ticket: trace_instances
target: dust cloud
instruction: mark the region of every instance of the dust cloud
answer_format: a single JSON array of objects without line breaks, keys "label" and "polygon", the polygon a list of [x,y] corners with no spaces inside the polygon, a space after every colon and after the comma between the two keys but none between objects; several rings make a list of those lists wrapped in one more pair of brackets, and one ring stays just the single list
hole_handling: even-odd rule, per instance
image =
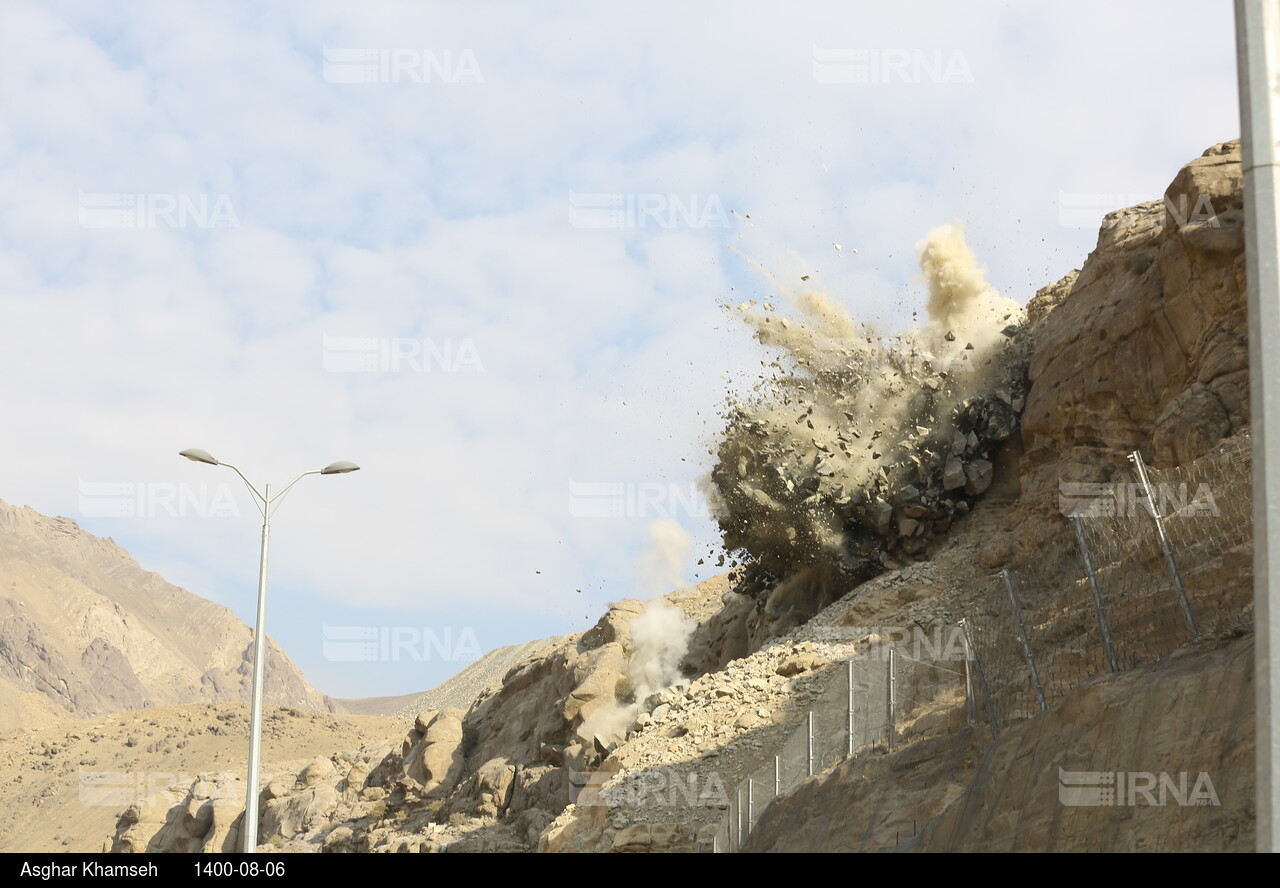
[{"label": "dust cloud", "polygon": [[590,742],[598,738],[607,748],[620,743],[649,696],[681,680],[680,664],[696,627],[679,609],[668,605],[661,596],[683,586],[682,570],[693,547],[693,538],[673,517],[652,521],[647,527],[648,543],[636,561],[638,582],[643,592],[650,598],[644,611],[629,622],[631,656],[624,674],[631,689],[625,699],[612,701],[592,712],[578,729],[579,736]]},{"label": "dust cloud", "polygon": [[725,423],[708,483],[723,505],[718,519],[725,545],[746,576],[742,592],[761,592],[799,575],[821,576],[826,586],[836,575],[859,580],[925,555],[931,540],[965,514],[993,480],[993,452],[1014,432],[1025,398],[1025,369],[1029,346],[1023,310],[990,287],[958,224],[931,230],[915,247],[928,294],[925,325],[890,336],[850,315],[830,294],[814,290],[780,294],[789,304],[744,302],[730,309],[776,357],[762,362],[758,382],[748,395],[728,398],[723,411]]}]

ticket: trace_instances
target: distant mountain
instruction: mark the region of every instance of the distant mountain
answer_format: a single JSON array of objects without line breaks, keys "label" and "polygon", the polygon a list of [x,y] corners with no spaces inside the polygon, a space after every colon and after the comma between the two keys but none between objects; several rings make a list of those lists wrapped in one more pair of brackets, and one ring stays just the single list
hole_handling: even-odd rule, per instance
[{"label": "distant mountain", "polygon": [[[46,515],[0,501],[0,730],[34,726],[59,718],[182,703],[249,700],[252,681],[252,631],[228,609],[192,594],[147,571],[113,541],[86,533],[71,519]],[[334,702],[310,686],[295,666],[269,636],[264,692],[268,703],[332,712]]]},{"label": "distant mountain", "polygon": [[505,675],[517,663],[552,645],[560,643],[568,636],[556,636],[551,638],[500,647],[485,654],[439,685],[429,691],[396,696],[349,699],[335,698],[331,701],[333,712],[361,715],[394,716],[411,719],[426,710],[459,709],[465,711],[488,690],[500,686]]}]

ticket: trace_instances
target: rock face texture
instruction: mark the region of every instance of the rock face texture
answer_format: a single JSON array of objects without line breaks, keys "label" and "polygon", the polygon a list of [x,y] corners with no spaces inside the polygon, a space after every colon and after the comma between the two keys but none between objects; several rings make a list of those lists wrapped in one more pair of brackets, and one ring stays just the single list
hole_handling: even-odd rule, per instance
[{"label": "rock face texture", "polygon": [[865,756],[844,762],[833,769],[808,780],[769,807],[742,850],[750,852],[793,851],[862,852],[892,849],[907,841],[965,791],[974,777],[974,766],[981,761],[987,737],[978,737],[971,730],[946,737],[914,744],[894,754]]},{"label": "rock face texture", "polygon": [[[0,697],[21,704],[2,708],[0,728],[22,727],[23,712],[37,706],[75,716],[180,703],[249,699],[252,680],[252,632],[229,609],[191,594],[144,570],[117,545],[84,532],[71,519],[50,517],[0,502]],[[273,641],[269,641],[265,680],[266,700],[276,704],[330,710],[329,699],[312,688]]]},{"label": "rock face texture", "polygon": [[1201,455],[1220,440],[1249,425],[1248,370],[1240,149],[1239,140],[1216,145],[1184,167],[1167,189],[1164,202],[1151,202],[1107,215],[1097,245],[1080,270],[1040,292],[1027,308],[1034,325],[1035,350],[1029,368],[1030,387],[1022,420],[1022,488],[1024,502],[1043,512],[1055,509],[1059,481],[1105,481],[1131,450],[1140,449],[1151,465],[1179,465]]},{"label": "rock face texture", "polygon": [[[1254,843],[1252,638],[1183,649],[1165,662],[1091,683],[1041,718],[1006,731],[985,755],[969,732],[909,747],[893,755],[851,761],[808,781],[770,807],[743,850],[757,852],[908,850],[956,852],[1055,851],[1251,851]],[[1093,796],[1072,800],[1061,771],[1112,774],[1111,787],[1122,786],[1112,801],[1092,805]]]},{"label": "rock face texture", "polygon": [[[629,625],[645,608],[644,602],[625,600],[614,604],[592,629],[539,646],[512,664],[499,682],[483,690],[468,709],[423,709],[412,719],[400,746],[374,755],[367,750],[337,754],[329,767],[314,761],[303,771],[271,781],[263,790],[259,842],[299,851],[351,852],[410,850],[535,850],[541,832],[577,793],[583,776],[598,767],[617,740],[611,736],[583,735],[584,725],[593,713],[628,700],[627,670],[634,652]],[[135,811],[120,821],[115,846],[120,850],[183,850],[191,810],[204,811],[208,788],[195,784],[174,800],[161,818]],[[667,597],[690,618],[705,619],[718,608],[727,581],[717,578]],[[201,841],[225,841],[201,826]]]}]

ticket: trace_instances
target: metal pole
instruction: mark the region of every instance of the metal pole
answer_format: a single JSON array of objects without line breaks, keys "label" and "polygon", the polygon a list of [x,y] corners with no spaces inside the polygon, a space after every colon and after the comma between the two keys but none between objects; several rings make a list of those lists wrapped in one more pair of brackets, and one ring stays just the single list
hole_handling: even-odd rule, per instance
[{"label": "metal pole", "polygon": [[259,782],[264,674],[266,647],[266,633],[265,628],[270,509],[270,485],[266,485],[260,561],[260,570],[256,620],[254,632],[254,659],[250,727],[250,745],[248,767],[246,807],[244,821],[244,853],[256,853],[258,841],[258,820]]},{"label": "metal pole", "polygon": [[1280,730],[1274,722],[1280,710],[1280,668],[1274,647],[1280,640],[1280,474],[1274,469],[1280,459],[1280,388],[1274,383],[1280,373],[1280,353],[1273,347],[1280,337],[1280,263],[1276,254],[1280,233],[1280,202],[1277,198],[1280,126],[1280,98],[1277,94],[1277,36],[1280,32],[1280,5],[1273,0],[1236,0],[1236,12],[1245,224],[1245,260],[1247,279],[1249,355],[1254,493],[1253,501],[1256,722],[1256,849],[1261,852],[1280,852]]},{"label": "metal pole", "polygon": [[743,834],[743,825],[741,795],[741,788],[739,788],[736,794],[737,798],[737,848],[740,850],[742,846]]},{"label": "metal pole", "polygon": [[729,816],[729,821],[726,826],[726,839],[727,853],[734,853],[737,849],[737,822],[738,794],[735,790],[735,796],[731,802]]},{"label": "metal pole", "polygon": [[1175,586],[1188,628],[1194,642],[1200,641],[1200,634],[1186,592],[1183,580],[1176,562],[1171,543],[1164,528],[1163,519],[1152,489],[1140,451],[1135,451],[1128,457],[1134,464],[1140,481],[1144,488],[1149,508],[1155,522],[1159,539],[1173,578]]},{"label": "metal pole", "polygon": [[895,739],[896,718],[895,705],[896,707],[895,693],[895,649],[890,646],[888,660],[887,703],[887,722],[888,750],[893,752]]},{"label": "metal pole", "polygon": [[301,473],[281,489],[273,499],[269,484],[260,492],[236,465],[218,460],[205,451],[197,449],[180,450],[179,455],[196,462],[217,466],[224,466],[235,471],[258,501],[264,518],[262,533],[258,597],[254,634],[254,673],[251,699],[250,736],[245,812],[241,824],[245,853],[254,853],[257,847],[258,833],[258,806],[264,676],[266,652],[266,633],[265,626],[270,518],[273,500],[284,496],[301,478],[314,474],[346,474],[360,469],[353,462],[341,461],[331,463],[324,468]]},{"label": "metal pole", "polygon": [[964,672],[966,699],[966,706],[967,726],[972,728],[975,718],[975,702],[974,704],[970,661],[973,656],[968,637],[967,628],[962,618],[958,623],[962,628],[962,641],[965,649]]},{"label": "metal pole", "polygon": [[776,799],[780,793],[780,778],[781,774],[780,763],[780,756],[775,754],[774,783],[774,798]]},{"label": "metal pole", "polygon": [[852,757],[854,752],[854,662],[851,657],[847,662],[848,701],[847,710],[847,757]]},{"label": "metal pole", "polygon": [[748,777],[748,803],[747,826],[747,831],[749,835],[753,828],[754,820],[754,794],[753,779]]},{"label": "metal pole", "polygon": [[1016,625],[1042,712],[1047,711],[1047,705],[1038,672],[1025,630],[1020,608],[1008,570],[1001,570],[1000,575],[1004,580],[1009,596]]},{"label": "metal pole", "polygon": [[1100,591],[1090,553],[1085,537],[1080,515],[1072,515],[1072,520],[1078,541],[1079,546],[1086,568],[1100,624],[1103,640],[1109,663],[1112,672],[1119,672],[1118,661],[1106,617]]},{"label": "metal pole", "polygon": [[808,740],[808,775],[813,777],[814,771],[814,762],[813,741],[814,733],[813,726],[814,719],[813,712],[811,709],[808,714],[807,726]]}]

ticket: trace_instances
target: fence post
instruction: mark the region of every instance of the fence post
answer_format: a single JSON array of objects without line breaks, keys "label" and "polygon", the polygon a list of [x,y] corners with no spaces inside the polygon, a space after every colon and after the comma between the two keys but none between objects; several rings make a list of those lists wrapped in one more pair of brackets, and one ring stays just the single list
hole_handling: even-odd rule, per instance
[{"label": "fence post", "polygon": [[1147,498],[1148,507],[1154,520],[1161,545],[1172,575],[1179,601],[1193,642],[1200,642],[1200,634],[1191,608],[1182,577],[1178,568],[1171,543],[1166,533],[1160,508],[1155,498],[1140,451],[1135,451],[1128,457],[1134,464]]},{"label": "fence post", "polygon": [[847,757],[852,757],[854,752],[854,662],[851,657],[847,662],[848,703],[847,714]]},{"label": "fence post", "polygon": [[1001,570],[1000,575],[1004,580],[1009,596],[1017,629],[1040,705],[1043,712],[1047,711],[1046,700],[1027,636],[1020,608],[1008,570]]},{"label": "fence post", "polygon": [[887,708],[887,722],[888,748],[891,753],[894,749],[895,742],[896,722],[895,677],[895,649],[891,646],[888,653]]},{"label": "fence post", "polygon": [[753,779],[748,777],[748,788],[747,786],[748,798],[747,830],[748,836],[753,829],[754,817],[754,794]]},{"label": "fence post", "polygon": [[780,755],[775,755],[774,782],[774,798],[776,799],[780,792]]},{"label": "fence post", "polygon": [[724,825],[724,847],[728,853],[732,853],[737,850],[737,788],[733,793],[733,797],[728,805],[728,823]]},{"label": "fence post", "polygon": [[966,701],[966,710],[967,726],[972,728],[975,718],[975,711],[970,664],[972,654],[967,635],[967,630],[964,630],[965,622],[963,618],[957,624],[962,627],[962,640],[965,651],[964,670]]},{"label": "fence post", "polygon": [[993,734],[993,739],[998,739],[999,733],[999,719],[994,704],[986,674],[981,660],[978,655],[970,633],[970,629],[967,619],[961,619],[960,623],[964,628],[964,639],[967,653],[971,656],[978,671],[979,679],[983,692],[989,720]]},{"label": "fence post", "polygon": [[737,848],[741,851],[743,836],[742,802],[741,797],[742,791],[740,786],[736,792],[737,810]]},{"label": "fence post", "polygon": [[808,775],[813,777],[814,771],[814,754],[813,750],[814,728],[814,715],[811,709],[808,714],[807,726],[808,740]]},{"label": "fence post", "polygon": [[1078,513],[1071,516],[1080,549],[1086,568],[1092,592],[1109,663],[1112,672],[1120,672],[1118,662],[1109,627],[1106,618],[1102,599],[1090,553],[1084,533],[1081,519]]}]

